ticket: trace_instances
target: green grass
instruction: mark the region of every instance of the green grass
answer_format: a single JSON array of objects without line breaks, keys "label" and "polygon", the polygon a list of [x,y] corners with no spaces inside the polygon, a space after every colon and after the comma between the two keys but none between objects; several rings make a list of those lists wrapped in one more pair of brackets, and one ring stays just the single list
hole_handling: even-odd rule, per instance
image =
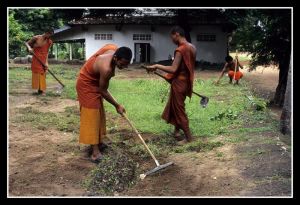
[{"label": "green grass", "polygon": [[41,112],[32,107],[19,108],[18,110],[21,115],[20,116],[14,117],[13,121],[18,122],[31,123],[32,127],[36,128],[40,130],[46,130],[50,128],[53,128],[61,131],[79,133],[79,115],[78,108],[74,106],[75,107],[67,107],[63,113],[61,113]]},{"label": "green grass", "polygon": [[[164,133],[172,131],[172,127],[164,122],[161,118],[161,114],[164,109],[166,102],[161,103],[161,92],[168,92],[169,86],[165,81],[159,80],[147,80],[143,79],[137,80],[121,80],[113,79],[110,84],[110,91],[119,102],[125,106],[128,116],[134,123],[138,129],[143,132],[147,132],[157,134]],[[221,111],[225,111],[229,109],[236,113],[240,113],[247,107],[249,107],[247,100],[243,95],[243,91],[246,87],[235,87],[231,85],[224,84],[222,89],[218,86],[212,86],[212,80],[203,81],[196,80],[194,90],[204,94],[211,98],[207,108],[202,108],[199,104],[200,98],[194,95],[191,100],[187,97],[186,102],[186,110],[189,117],[190,125],[192,133],[196,136],[215,136],[224,132],[229,125],[239,122],[239,119],[223,119],[219,121],[211,121],[210,118],[216,115]],[[111,113],[115,113],[115,108],[105,102],[106,109]],[[219,100],[222,96],[230,100],[230,102],[226,102],[221,99]],[[228,90],[232,90],[229,93]]]},{"label": "green grass", "polygon": [[218,152],[217,150],[216,155],[216,157],[220,158],[224,157],[224,153],[222,152]]},{"label": "green grass", "polygon": [[[241,83],[240,86],[234,86],[228,83],[228,79],[224,77],[221,81],[219,85],[213,85],[214,79],[205,80],[196,79],[194,83],[194,90],[211,98],[206,109],[199,106],[200,97],[193,95],[191,99],[187,98],[185,102],[191,130],[192,134],[198,139],[202,137],[207,137],[212,138],[221,135],[229,136],[226,141],[236,143],[247,140],[247,133],[270,131],[276,126],[268,114],[268,109],[260,111],[256,110],[251,104],[246,96],[251,96],[253,95],[248,88],[246,82]],[[160,79],[119,79],[117,76],[111,80],[109,90],[119,103],[123,104],[127,112],[128,117],[134,124],[141,133],[149,133],[160,136],[159,140],[155,139],[149,142],[152,149],[160,153],[164,153],[163,148],[167,146],[171,150],[179,152],[206,149],[205,147],[214,147],[222,144],[203,144],[198,140],[194,144],[175,150],[171,149],[174,145],[174,141],[170,135],[173,131],[173,127],[161,119],[161,113],[163,112],[168,96],[162,99],[169,90],[169,84]],[[78,132],[79,126],[79,117],[78,110],[65,110],[65,116],[58,116],[52,113],[37,113],[36,109],[27,110],[28,114],[21,117],[20,120],[29,121],[33,121],[43,129],[43,126],[48,125],[55,127],[60,130]],[[55,74],[66,86],[61,95],[62,98],[76,99],[76,92],[75,85],[80,66],[71,66],[75,69],[70,69],[70,66],[61,65],[55,65],[50,68]],[[31,85],[31,71],[23,68],[15,68],[9,70],[10,89],[14,86],[20,86],[26,84]],[[105,101],[105,105],[106,111],[115,116],[120,117],[116,112],[114,107]],[[131,147],[132,151],[138,154],[147,154],[142,152],[142,147]],[[47,80],[49,84],[58,84],[52,76],[48,75]],[[108,127],[113,129],[118,125],[108,120]],[[57,95],[49,90],[48,93],[50,98]],[[263,102],[263,100],[255,97],[256,101]],[[224,114],[225,117],[220,117],[210,120]],[[256,126],[249,127],[250,124],[256,124]]]},{"label": "green grass", "polygon": [[[75,88],[77,76],[80,68],[80,66],[60,65],[51,65],[49,69],[52,71],[52,72],[65,86],[61,94],[62,97],[72,99],[76,99],[76,90]],[[26,86],[27,88],[31,86],[31,78],[32,74],[30,69],[21,68],[17,67],[19,68],[13,68],[9,69],[9,90],[11,93],[12,89],[14,89]],[[47,82],[47,86],[52,85],[57,86],[57,87],[61,85],[48,73],[46,78]],[[53,90],[48,90],[48,95],[56,95]]]}]

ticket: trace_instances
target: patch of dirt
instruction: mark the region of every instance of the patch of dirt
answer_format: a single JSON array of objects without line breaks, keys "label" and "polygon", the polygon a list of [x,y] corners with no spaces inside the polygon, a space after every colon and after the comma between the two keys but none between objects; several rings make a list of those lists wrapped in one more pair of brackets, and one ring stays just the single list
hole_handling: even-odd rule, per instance
[{"label": "patch of dirt", "polygon": [[279,71],[277,68],[269,67],[265,68],[263,67],[258,67],[257,69],[251,72],[245,72],[244,78],[250,85],[255,94],[266,99],[267,99],[271,100],[274,96],[275,92],[278,82],[279,75]]},{"label": "patch of dirt", "polygon": [[81,187],[81,182],[89,172],[95,165],[85,159],[85,153],[80,151],[77,141],[74,142],[74,138],[73,134],[59,132],[55,130],[48,130],[43,132],[18,124],[14,124],[10,123],[9,132],[9,193],[13,196],[67,196],[85,195],[85,190]]},{"label": "patch of dirt", "polygon": [[55,98],[51,97],[53,98],[42,98],[36,99],[38,98],[32,99],[22,104],[14,107],[18,108],[33,107],[37,110],[41,112],[53,112],[57,113],[60,112],[64,112],[66,107],[74,106],[78,106],[78,110],[79,108],[79,106],[78,101],[71,100],[69,99]]},{"label": "patch of dirt", "polygon": [[[86,176],[95,165],[86,160],[86,152],[82,150],[77,141],[78,137],[77,134],[61,132],[56,130],[50,129],[43,131],[29,127],[21,123],[16,123],[11,120],[9,122],[9,194],[12,196],[72,196],[85,195],[86,191],[81,184]],[[18,108],[27,107],[32,106],[42,112],[63,112],[66,107],[78,105],[77,101],[47,96],[46,97],[33,95],[29,86],[26,94],[10,94],[9,99],[9,113],[10,119],[14,118],[18,112]]]},{"label": "patch of dirt", "polygon": [[[226,147],[226,158],[222,160],[215,159],[215,151],[204,153],[195,153],[195,152],[179,154],[175,154],[165,159],[163,163],[171,161],[175,163],[174,165],[154,175],[148,176],[131,189],[121,194],[132,196],[216,196],[237,195],[242,189],[243,179],[239,177],[240,174],[237,166],[233,166],[234,162],[234,154],[231,147]],[[152,162],[152,166],[149,166],[149,170],[155,166]],[[225,148],[223,147],[223,153]]]},{"label": "patch of dirt", "polygon": [[[139,180],[138,183],[128,190],[119,194],[126,196],[272,196],[289,196],[291,193],[290,174],[291,176],[290,154],[282,150],[278,144],[267,145],[249,142],[238,144],[228,143],[221,147],[212,150],[208,152],[194,152],[178,154],[174,154],[165,159],[159,159],[161,164],[173,161],[175,164],[153,175],[147,177],[143,180]],[[154,168],[155,164],[150,160],[141,166],[142,170],[147,171]],[[261,154],[257,149],[265,150]]]}]

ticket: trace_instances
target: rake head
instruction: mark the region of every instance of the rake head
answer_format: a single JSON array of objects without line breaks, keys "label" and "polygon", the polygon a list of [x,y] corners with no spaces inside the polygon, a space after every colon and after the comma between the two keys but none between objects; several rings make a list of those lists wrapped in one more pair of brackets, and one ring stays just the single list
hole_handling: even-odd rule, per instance
[{"label": "rake head", "polygon": [[141,173],[140,178],[143,179],[147,176],[155,173],[170,166],[174,164],[173,162],[171,162],[161,165],[158,166],[153,169],[148,171],[144,174],[142,174]]},{"label": "rake head", "polygon": [[204,97],[202,98],[201,98],[200,102],[200,106],[204,107],[203,108],[207,107],[208,101],[209,103],[209,98],[208,97]]}]

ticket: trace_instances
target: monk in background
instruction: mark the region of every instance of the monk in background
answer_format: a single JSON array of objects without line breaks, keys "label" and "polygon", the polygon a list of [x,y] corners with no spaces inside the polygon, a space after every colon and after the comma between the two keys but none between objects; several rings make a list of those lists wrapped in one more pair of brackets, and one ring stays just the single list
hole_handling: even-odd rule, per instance
[{"label": "monk in background", "polygon": [[114,99],[108,90],[110,80],[115,74],[115,67],[122,69],[128,66],[132,57],[132,51],[127,47],[122,47],[118,48],[115,44],[107,44],[99,50],[92,56],[88,59],[81,69],[78,77],[76,86],[77,94],[80,106],[80,132],[79,143],[88,144],[92,146],[92,153],[90,158],[92,162],[98,163],[101,159],[102,155],[100,151],[101,144],[103,146],[102,140],[106,132],[106,121],[105,112],[103,104],[103,98],[115,107],[117,112],[122,115],[125,111],[124,107]]},{"label": "monk in background", "polygon": [[[237,58],[236,57],[236,62],[234,62],[232,57],[230,56],[226,56],[225,59],[226,62],[223,68],[220,76],[216,82],[215,83],[215,84],[219,84],[220,79],[223,77],[226,72],[228,72],[229,82],[231,84],[234,77],[235,83],[236,84],[238,85],[239,81],[243,76],[243,74],[240,70],[239,72],[239,68],[243,69],[243,67],[239,62]],[[235,68],[237,65],[236,71],[235,73]]]},{"label": "monk in background", "polygon": [[[159,64],[155,64],[147,67],[148,72],[152,72],[158,69],[159,70],[166,72],[165,78],[171,83],[170,94],[167,104],[163,112],[162,117],[167,123],[174,125],[174,136],[176,140],[180,141],[179,144],[182,144],[193,141],[189,126],[189,121],[187,115],[185,111],[185,102],[186,96],[191,97],[193,88],[194,73],[196,57],[196,50],[195,46],[190,43],[186,40],[184,31],[180,26],[176,26],[171,29],[171,38],[174,43],[178,46],[174,53],[175,58],[171,66],[164,66]],[[180,130],[183,130],[186,139],[181,138],[180,134]]]},{"label": "monk in background", "polygon": [[31,65],[32,73],[32,89],[36,89],[38,94],[39,94],[45,95],[46,87],[46,74],[48,67],[48,52],[53,43],[51,39],[49,38],[54,34],[53,30],[50,30],[41,35],[37,35],[32,37],[30,40],[25,43],[28,50],[31,54],[35,54],[46,66],[45,69],[43,66],[37,59],[35,56],[33,56]]}]

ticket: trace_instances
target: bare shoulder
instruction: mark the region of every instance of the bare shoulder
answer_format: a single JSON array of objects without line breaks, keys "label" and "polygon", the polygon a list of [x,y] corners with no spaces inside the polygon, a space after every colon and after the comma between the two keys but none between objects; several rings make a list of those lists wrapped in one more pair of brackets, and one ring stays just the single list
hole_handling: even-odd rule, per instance
[{"label": "bare shoulder", "polygon": [[110,60],[109,62],[107,56],[103,55],[98,55],[100,56],[97,56],[95,63],[96,68],[95,69],[101,74],[99,75],[106,76],[110,76],[111,72],[111,69],[112,71],[110,64]]}]

